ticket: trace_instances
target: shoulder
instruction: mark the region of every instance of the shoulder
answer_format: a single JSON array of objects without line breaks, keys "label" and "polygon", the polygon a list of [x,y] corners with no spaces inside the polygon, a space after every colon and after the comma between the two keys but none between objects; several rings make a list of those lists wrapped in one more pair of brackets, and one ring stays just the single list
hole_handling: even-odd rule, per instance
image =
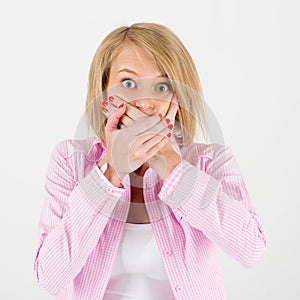
[{"label": "shoulder", "polygon": [[210,144],[198,143],[193,143],[191,144],[181,148],[180,150],[183,156],[186,158],[193,160],[201,160],[199,159],[210,161],[214,160],[217,157],[223,154],[232,152],[229,146],[215,143]]},{"label": "shoulder", "polygon": [[193,143],[180,149],[181,151],[182,158],[191,164],[199,168],[207,173],[209,173],[216,169],[224,169],[225,166],[229,164],[235,164],[234,160],[235,160],[230,147],[229,146],[215,143],[208,144],[200,143]]},{"label": "shoulder", "polygon": [[85,139],[65,139],[60,141],[54,146],[53,153],[61,156],[66,159],[71,157],[75,154],[80,154],[85,155],[87,159],[92,160],[96,157],[96,153],[100,154],[104,151],[104,147],[103,144],[99,141],[97,137],[89,137]]}]

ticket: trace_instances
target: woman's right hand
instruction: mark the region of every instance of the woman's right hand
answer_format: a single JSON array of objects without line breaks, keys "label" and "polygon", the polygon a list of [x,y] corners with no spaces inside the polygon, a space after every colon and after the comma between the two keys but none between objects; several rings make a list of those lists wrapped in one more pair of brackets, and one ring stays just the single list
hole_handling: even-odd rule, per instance
[{"label": "woman's right hand", "polygon": [[151,158],[167,144],[168,140],[167,134],[171,131],[168,127],[168,123],[158,115],[147,116],[147,115],[139,117],[138,119],[134,120],[134,126],[124,127],[118,130],[118,125],[120,118],[126,113],[126,104],[125,102],[107,118],[107,123],[105,127],[106,147],[106,154],[103,160],[104,163],[107,162],[109,167],[113,168],[113,172],[121,181],[123,177],[137,169]]}]

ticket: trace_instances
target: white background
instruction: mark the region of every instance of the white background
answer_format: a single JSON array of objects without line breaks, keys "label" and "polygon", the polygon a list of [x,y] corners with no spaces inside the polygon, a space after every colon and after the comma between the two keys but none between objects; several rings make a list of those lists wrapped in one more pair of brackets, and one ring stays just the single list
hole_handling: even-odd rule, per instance
[{"label": "white background", "polygon": [[178,4],[174,1],[45,1],[1,1],[0,15],[1,45],[1,171],[1,214],[0,299],[54,299],[42,290],[36,282],[33,270],[34,256],[37,244],[37,226],[44,198],[43,184],[50,154],[55,144],[66,138],[73,138],[84,109],[89,67],[97,47],[106,34],[117,27],[140,21],[158,22],[168,26],[179,36],[193,57],[199,72],[206,101],[221,125],[226,144],[232,147],[246,181],[250,195],[261,216],[266,230],[268,247],[260,262],[250,269],[243,268],[236,261],[222,254],[222,260],[227,298],[231,300],[276,299],[300,299],[299,186],[299,155],[300,151],[299,134],[299,70],[300,66],[299,1],[258,0],[248,1],[229,0],[223,1],[182,1]]}]

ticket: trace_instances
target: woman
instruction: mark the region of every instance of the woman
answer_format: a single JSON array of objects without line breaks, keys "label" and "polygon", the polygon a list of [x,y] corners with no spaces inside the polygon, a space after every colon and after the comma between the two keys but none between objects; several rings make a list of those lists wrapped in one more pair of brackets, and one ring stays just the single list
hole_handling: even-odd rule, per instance
[{"label": "woman", "polygon": [[257,212],[251,201],[237,163],[229,147],[216,144],[194,143],[198,119],[203,130],[205,117],[201,98],[202,90],[195,66],[188,52],[175,34],[163,25],[149,23],[141,23],[116,29],[105,38],[97,50],[90,69],[86,110],[89,124],[97,136],[83,140],[64,140],[54,147],[46,175],[45,189],[46,197],[40,220],[40,236],[34,267],[37,279],[43,288],[60,299],[219,299],[225,299],[225,294],[218,252],[219,248],[245,267],[251,267],[260,259],[266,247],[266,237]]}]

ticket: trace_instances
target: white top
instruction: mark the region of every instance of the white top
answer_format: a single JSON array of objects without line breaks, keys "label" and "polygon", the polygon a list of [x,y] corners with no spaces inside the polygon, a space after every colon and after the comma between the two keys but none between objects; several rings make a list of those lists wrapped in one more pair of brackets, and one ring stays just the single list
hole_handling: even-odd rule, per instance
[{"label": "white top", "polygon": [[109,283],[103,299],[106,300],[157,300],[175,299],[167,275],[163,262],[152,231],[151,224],[138,224],[126,223],[124,229],[123,235],[114,265]]}]

